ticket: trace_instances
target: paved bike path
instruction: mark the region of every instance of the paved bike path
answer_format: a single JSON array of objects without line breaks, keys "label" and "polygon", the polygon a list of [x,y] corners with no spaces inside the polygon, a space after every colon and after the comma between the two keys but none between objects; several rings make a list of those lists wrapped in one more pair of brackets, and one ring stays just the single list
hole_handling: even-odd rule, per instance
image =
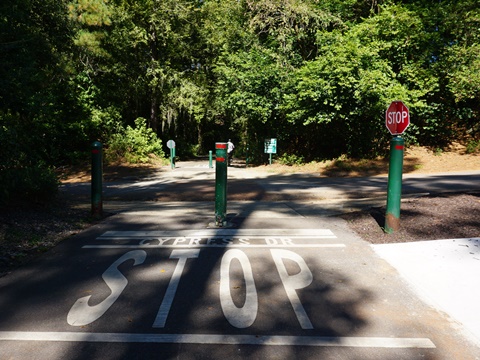
[{"label": "paved bike path", "polygon": [[176,208],[173,214],[155,209],[121,212],[65,241],[35,261],[0,279],[0,354],[8,359],[169,359],[278,358],[321,359],[475,359],[480,349],[465,338],[450,317],[422,302],[389,264],[376,255],[370,246],[352,233],[341,219],[312,215],[305,216],[277,201],[266,208],[250,203],[238,203],[235,214],[229,217],[231,228],[221,229],[212,226],[213,208],[204,207],[199,213],[191,209],[192,204],[169,203]]}]

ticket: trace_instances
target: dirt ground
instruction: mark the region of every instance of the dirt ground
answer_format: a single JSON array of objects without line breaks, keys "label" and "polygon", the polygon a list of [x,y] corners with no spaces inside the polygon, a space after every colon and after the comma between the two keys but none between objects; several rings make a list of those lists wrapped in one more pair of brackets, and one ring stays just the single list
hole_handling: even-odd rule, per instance
[{"label": "dirt ground", "polygon": [[[413,146],[406,149],[404,156],[403,174],[422,174],[446,172],[453,172],[475,170],[480,170],[480,152],[467,154],[465,146],[455,143],[448,149],[438,149],[434,150],[423,147]],[[314,163],[298,166],[285,166],[278,163],[257,167],[256,170],[280,173],[292,173],[299,172],[316,173],[320,176],[327,177],[369,176],[388,175],[389,159],[381,158],[370,160],[364,159],[360,160],[356,160],[340,158],[336,160]]]},{"label": "dirt ground", "polygon": [[[400,230],[390,235],[383,232],[385,208],[374,208],[354,213],[342,215],[352,229],[365,240],[374,243],[408,242],[412,241],[472,237],[480,237],[480,194],[446,194],[435,196],[414,198],[403,201],[401,207]],[[85,211],[72,207],[72,199],[64,195],[51,204],[37,205],[26,208],[22,206],[0,209],[0,277],[13,269],[52,247],[60,241],[95,223]],[[434,151],[419,147],[407,149],[404,160],[404,173],[432,173],[458,171],[480,170],[480,154],[467,154],[463,146],[456,144],[451,149]],[[364,160],[339,159],[335,161],[308,164],[303,166],[288,166],[277,164],[267,166],[249,167],[248,171],[278,173],[308,172],[322,177],[349,176],[369,176],[384,175],[388,173],[388,161],[384,159]],[[104,178],[106,182],[123,179],[141,178],[150,174],[159,165],[139,165],[113,164],[104,168]],[[58,169],[62,182],[90,182],[90,175],[88,167]],[[181,193],[176,197],[170,192],[170,198],[164,201],[181,200]]]}]

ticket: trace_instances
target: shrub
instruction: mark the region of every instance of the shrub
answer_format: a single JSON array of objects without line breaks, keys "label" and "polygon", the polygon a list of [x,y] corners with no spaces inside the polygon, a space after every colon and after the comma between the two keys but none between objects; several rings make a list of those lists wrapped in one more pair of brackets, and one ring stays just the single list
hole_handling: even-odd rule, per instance
[{"label": "shrub", "polygon": [[478,150],[480,150],[480,140],[476,141],[475,140],[470,140],[466,146],[466,153],[468,154],[472,154],[476,152]]},{"label": "shrub", "polygon": [[147,128],[146,119],[142,118],[137,118],[135,121],[135,127],[128,126],[120,132],[113,135],[108,144],[108,151],[106,152],[107,160],[114,161],[120,159],[124,159],[131,163],[146,163],[151,161],[152,157],[157,157],[164,158],[165,156],[162,147],[162,142],[153,131],[151,128]]},{"label": "shrub", "polygon": [[24,202],[33,203],[46,202],[54,198],[57,193],[59,182],[53,169],[40,162],[40,163],[28,166],[4,169],[1,173],[0,178],[0,182],[3,186],[1,194],[0,205],[3,205],[18,202]]},{"label": "shrub", "polygon": [[283,165],[291,166],[296,165],[300,165],[305,163],[304,157],[302,156],[298,156],[294,154],[289,154],[285,153],[277,160]]},{"label": "shrub", "polygon": [[0,112],[0,206],[9,205],[20,202],[34,203],[39,202],[45,202],[53,198],[57,192],[59,183],[55,173],[42,157],[43,155],[39,149],[38,143],[42,144],[41,139],[34,138],[35,132],[28,132],[22,126],[19,115],[8,113],[4,113]]}]

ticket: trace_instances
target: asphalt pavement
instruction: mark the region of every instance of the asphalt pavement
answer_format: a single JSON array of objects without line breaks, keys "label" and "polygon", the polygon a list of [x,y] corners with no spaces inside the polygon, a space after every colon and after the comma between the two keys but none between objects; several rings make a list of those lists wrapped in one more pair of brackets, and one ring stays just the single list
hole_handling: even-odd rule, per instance
[{"label": "asphalt pavement", "polygon": [[[368,205],[367,199],[385,199],[388,182],[388,176],[329,178],[307,173],[277,174],[273,172],[263,171],[259,172],[254,169],[246,169],[242,166],[228,167],[229,200],[280,201],[311,202],[330,200],[338,200],[343,203],[350,201],[355,202],[361,200]],[[213,200],[213,186],[215,178],[215,168],[209,168],[208,161],[179,162],[174,170],[164,167],[161,171],[152,173],[151,177],[141,178],[132,177],[104,184],[104,200],[121,201],[155,201],[163,196],[163,200],[170,200],[168,192],[178,191],[172,199],[177,200],[179,193],[187,194],[180,200],[189,201]],[[402,195],[406,197],[411,196],[450,192],[480,192],[480,171],[471,171],[467,172],[452,172],[429,174],[403,174]],[[90,183],[85,183],[65,184],[62,190],[77,194],[87,201],[90,195]],[[249,193],[244,187],[251,189]]]},{"label": "asphalt pavement", "polygon": [[[184,164],[174,170],[153,174],[151,178],[105,184],[105,209],[111,216],[60,244],[33,262],[0,279],[0,359],[260,359],[479,359],[480,347],[470,329],[433,302],[426,299],[380,248],[374,248],[351,231],[343,220],[332,215],[382,201],[381,189],[368,187],[386,183],[382,178],[355,180],[359,196],[354,197],[343,182],[343,198],[334,185],[302,175],[253,177],[246,169],[229,168],[229,180],[250,180],[250,200],[227,202],[228,226],[220,229],[213,224],[215,210],[213,201],[151,201],[181,183],[197,184],[196,191],[207,197],[211,195],[205,190],[215,173],[202,163]],[[453,181],[439,175],[430,180],[414,179],[411,186],[421,192],[455,191],[455,180],[462,178],[462,189],[477,190],[479,174],[456,174]],[[63,191],[77,192],[79,200],[85,199],[85,185],[64,186]],[[475,270],[475,258],[472,265],[461,275],[466,276]],[[295,201],[294,192],[302,199]],[[398,247],[393,253],[404,252]]]}]

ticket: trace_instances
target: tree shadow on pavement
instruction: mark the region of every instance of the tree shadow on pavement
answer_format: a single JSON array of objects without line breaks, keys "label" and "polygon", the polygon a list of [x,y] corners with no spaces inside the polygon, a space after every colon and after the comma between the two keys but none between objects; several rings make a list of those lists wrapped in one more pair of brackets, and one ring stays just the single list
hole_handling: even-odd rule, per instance
[{"label": "tree shadow on pavement", "polygon": [[[1,344],[2,353],[14,356],[27,354],[38,348],[37,358],[60,359],[199,359],[291,358],[306,359],[316,358],[411,359],[421,353],[422,358],[434,359],[433,349],[393,349],[377,348],[373,351],[354,347],[339,347],[341,338],[363,336],[373,319],[367,317],[365,310],[369,303],[379,302],[373,293],[339,268],[336,258],[328,255],[328,250],[319,251],[297,248],[285,250],[302,258],[312,274],[312,283],[296,287],[295,292],[313,328],[301,324],[298,312],[286,292],[286,284],[274,259],[275,252],[269,248],[237,247],[226,274],[221,270],[230,247],[199,248],[196,257],[189,257],[179,279],[164,326],[152,327],[168,291],[173,274],[180,261],[172,254],[177,251],[196,252],[195,248],[159,248],[137,247],[138,244],[160,243],[159,236],[148,237],[147,231],[182,231],[176,229],[204,229],[205,220],[182,217],[175,219],[162,218],[158,216],[119,214],[65,241],[37,260],[0,280],[0,330],[69,333],[73,332],[84,335],[84,340],[79,342],[34,343],[16,342],[4,352]],[[69,325],[66,321],[74,303],[80,298],[89,296],[88,305],[94,308],[111,296],[113,290],[102,275],[116,260],[133,251],[145,251],[145,262],[135,265],[132,259],[116,265],[118,270],[127,281],[117,300],[96,320],[80,326]],[[242,310],[252,289],[247,290],[248,267],[251,267],[258,306],[256,314],[248,313],[240,316],[252,317],[253,322],[247,326],[238,326],[235,318]],[[175,340],[155,344],[148,341],[132,342],[93,342],[96,334],[144,335],[148,338],[163,334]],[[299,261],[293,256],[281,259],[285,269],[284,277],[293,278],[304,271]],[[192,343],[182,339],[182,335],[219,336],[218,344]],[[244,338],[273,339],[284,336],[287,341],[285,345],[253,345]],[[117,240],[104,238],[107,231],[139,231],[143,233],[132,240],[119,233]],[[228,277],[229,283],[226,291],[233,305],[233,314],[226,313],[221,287]],[[246,219],[239,219],[227,238],[240,242],[242,227]],[[305,346],[301,343],[321,336],[330,346]],[[346,254],[340,257],[342,263],[349,266],[361,266]],[[215,241],[224,241],[223,229],[211,229]],[[117,247],[97,248],[84,246],[111,244]],[[407,330],[399,330],[398,336],[405,336]],[[278,227],[284,227],[283,220],[279,219]],[[171,243],[179,238],[171,235]],[[249,260],[241,262],[242,256]],[[48,356],[43,351],[48,348]]]},{"label": "tree shadow on pavement", "polygon": [[[46,359],[64,358],[73,359],[243,359],[247,358],[284,359],[338,359],[437,359],[439,352],[448,357],[449,349],[372,348],[340,347],[341,338],[373,336],[400,337],[431,331],[426,324],[418,323],[417,318],[408,311],[409,304],[399,304],[403,310],[392,309],[389,302],[395,302],[388,280],[396,275],[376,269],[381,263],[374,263],[369,274],[362,268],[374,260],[359,257],[360,245],[347,246],[345,250],[303,248],[299,247],[282,249],[288,252],[276,253],[277,248],[240,246],[234,247],[156,247],[147,245],[165,240],[182,244],[186,237],[174,234],[186,230],[205,231],[214,214],[198,212],[166,216],[157,209],[136,213],[120,213],[63,242],[41,257],[0,280],[0,330],[78,333],[85,336],[84,341],[49,343]],[[67,316],[78,299],[89,296],[88,305],[93,307],[105,301],[114,292],[103,275],[118,259],[133,251],[145,252],[145,260],[136,266],[130,258],[115,267],[127,281],[119,296],[101,316],[85,325],[75,326],[67,323]],[[260,208],[269,192],[290,194],[318,186],[318,180],[311,177],[296,177],[297,181],[285,181],[293,177],[269,176],[269,187],[255,180],[231,180],[232,189],[239,184],[238,194],[252,193],[256,199],[248,206]],[[211,180],[194,180],[155,189],[146,184],[137,186],[137,195],[153,194],[153,199],[168,192],[180,196],[212,196]],[[247,241],[240,231],[247,228],[248,217],[237,216],[228,236],[222,228],[207,229],[214,233],[207,238],[226,243]],[[130,334],[152,338],[162,335],[171,337],[162,343],[141,342],[92,342],[95,334]],[[42,353],[42,343],[15,342],[13,348],[10,343],[0,342],[0,352],[11,357],[32,353],[36,348]],[[299,302],[293,303],[285,284],[302,272],[302,261],[307,265],[312,276],[312,282],[293,288]],[[302,228],[311,220],[300,215],[294,226],[284,217],[269,220],[273,229]],[[168,296],[171,280],[180,262],[178,250],[190,253],[178,278],[178,289]],[[166,297],[172,300],[164,326],[152,327]],[[244,339],[276,339],[280,336],[289,341],[284,345],[258,345]],[[302,342],[319,336],[329,342],[331,346],[303,346]],[[298,303],[302,306],[312,326],[300,320]],[[375,324],[390,320],[395,322],[384,329],[377,329]],[[150,231],[173,231],[172,235],[148,235]],[[125,186],[112,196],[127,196],[129,189]],[[204,335],[206,340],[218,335],[216,344],[201,343]],[[259,307],[246,307],[247,299],[254,298]],[[105,236],[108,231],[122,231],[116,238]],[[185,340],[184,335],[196,335],[197,343]],[[282,274],[275,256],[280,257],[285,270]],[[135,238],[128,237],[126,231],[139,231]],[[381,294],[370,291],[373,284],[381,289]],[[361,274],[369,286],[357,279]],[[348,183],[337,183],[346,190]],[[230,303],[229,310],[225,310],[225,301]],[[253,281],[247,280],[251,270]],[[229,286],[220,290],[227,280]],[[259,231],[266,228],[259,225]]]}]

